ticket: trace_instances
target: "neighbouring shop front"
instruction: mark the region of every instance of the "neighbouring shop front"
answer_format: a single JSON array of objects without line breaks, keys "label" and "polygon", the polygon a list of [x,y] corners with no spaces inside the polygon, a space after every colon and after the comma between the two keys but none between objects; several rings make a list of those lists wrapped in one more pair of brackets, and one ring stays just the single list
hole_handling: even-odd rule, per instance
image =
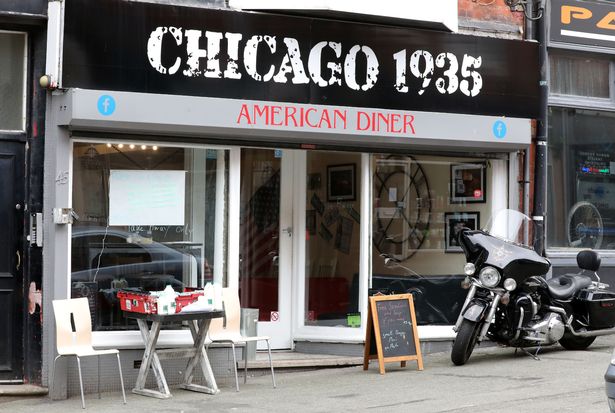
[{"label": "neighbouring shop front", "polygon": [[47,13],[47,2],[43,0],[25,0],[17,2],[0,2],[0,229],[0,324],[4,328],[0,341],[0,384],[41,383],[42,297],[42,236],[37,238],[37,224],[42,221],[43,197],[43,154],[46,93],[37,87],[38,74],[44,72]]},{"label": "neighbouring shop front", "polygon": [[549,145],[548,186],[547,254],[553,259],[555,273],[569,271],[576,265],[574,258],[580,249],[591,248],[598,250],[603,259],[600,274],[602,280],[612,284],[615,280],[612,267],[615,247],[615,177],[615,150],[611,131],[615,123],[615,103],[613,85],[615,43],[613,18],[615,6],[607,2],[551,0],[549,11],[549,47],[548,52],[550,69],[549,118],[548,141]]},{"label": "neighbouring shop front", "polygon": [[[137,329],[122,316],[115,294],[121,287],[160,289],[169,284],[178,289],[214,281],[240,292],[242,307],[258,309],[258,333],[270,335],[275,349],[289,349],[315,342],[322,349],[337,343],[360,346],[364,338],[368,294],[378,291],[415,291],[422,338],[449,338],[464,295],[458,284],[464,260],[454,234],[462,224],[479,228],[499,209],[518,206],[518,156],[531,144],[531,119],[536,117],[538,95],[537,44],[397,27],[234,11],[189,8],[115,0],[106,2],[70,1],[65,6],[61,91],[54,91],[48,139],[48,169],[57,179],[49,184],[55,216],[48,216],[50,239],[48,268],[53,268],[55,297],[89,297],[96,344],[135,349],[142,343]],[[186,331],[163,331],[159,344],[190,340]],[[383,253],[401,260],[398,266],[385,265]],[[525,76],[519,76],[515,67],[525,61]]]}]

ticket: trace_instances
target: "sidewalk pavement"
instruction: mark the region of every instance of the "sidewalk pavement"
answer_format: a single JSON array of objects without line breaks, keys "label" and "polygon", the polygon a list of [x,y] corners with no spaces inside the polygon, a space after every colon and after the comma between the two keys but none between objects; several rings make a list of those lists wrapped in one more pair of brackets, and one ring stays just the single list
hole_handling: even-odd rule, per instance
[{"label": "sidewalk pavement", "polygon": [[[133,394],[127,389],[128,405],[122,405],[120,393],[104,393],[99,400],[96,394],[86,395],[86,409],[87,413],[104,412],[156,413],[175,412],[179,413],[198,412],[358,412],[473,412],[563,412],[608,413],[603,377],[609,363],[615,342],[615,336],[600,337],[587,351],[567,351],[556,345],[540,350],[538,361],[511,348],[493,347],[476,349],[466,366],[456,367],[451,364],[449,353],[430,354],[424,357],[424,371],[417,371],[415,362],[409,362],[404,369],[397,363],[386,364],[386,375],[379,375],[377,361],[371,361],[369,371],[363,371],[362,366],[297,372],[279,372],[276,376],[278,388],[273,390],[269,374],[248,378],[247,384],[240,383],[240,392],[234,391],[234,380],[223,380],[219,385],[221,392],[214,396],[172,388],[173,397],[165,401]],[[22,399],[0,398],[0,412],[29,412],[62,413],[82,411],[79,394],[72,394],[68,400],[52,401],[45,397]]]}]

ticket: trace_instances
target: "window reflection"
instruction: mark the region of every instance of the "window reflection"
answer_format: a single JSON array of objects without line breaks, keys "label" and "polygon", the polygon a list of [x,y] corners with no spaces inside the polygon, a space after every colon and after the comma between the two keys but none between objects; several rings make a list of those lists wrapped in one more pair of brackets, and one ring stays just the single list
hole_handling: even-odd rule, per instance
[{"label": "window reflection", "polygon": [[[374,154],[372,158],[373,181],[372,246],[372,273],[370,294],[413,293],[418,323],[422,325],[454,325],[467,291],[461,289],[460,282],[464,277],[462,269],[466,261],[455,235],[463,226],[478,229],[487,222],[494,207],[494,200],[500,199],[506,209],[507,187],[506,161],[493,159],[443,157],[420,155]],[[490,188],[487,182],[497,182],[502,184]]]},{"label": "window reflection", "polygon": [[116,296],[118,290],[124,288],[140,288],[146,291],[162,290],[168,284],[180,292],[185,287],[201,287],[207,282],[215,281],[226,286],[226,246],[228,159],[228,150],[168,147],[138,144],[75,143],[73,154],[73,208],[80,218],[72,225],[72,297],[88,297],[93,311],[93,324],[96,330],[136,328],[134,323],[128,323],[122,316]]},{"label": "window reflection", "polygon": [[609,112],[551,107],[549,121],[548,204],[548,227],[547,238],[549,247],[615,249],[615,155],[615,144],[612,138],[612,131],[615,126],[615,116]]},{"label": "window reflection", "polygon": [[359,298],[360,231],[360,222],[361,200],[360,195],[361,155],[357,153],[348,153],[317,151],[308,151],[307,156],[307,172],[305,253],[306,258],[305,307],[305,325],[313,326],[360,327]]},{"label": "window reflection", "polygon": [[610,98],[609,79],[610,64],[609,60],[595,56],[587,55],[581,55],[571,56],[552,54],[550,57],[550,93],[556,95],[567,95],[598,98]]},{"label": "window reflection", "polygon": [[25,58],[26,50],[26,34],[22,33],[0,32],[0,74],[0,92],[2,96],[0,100],[0,130],[24,130],[25,111],[24,113],[26,62]]},{"label": "window reflection", "polygon": [[270,322],[273,313],[278,312],[279,280],[279,244],[281,159],[273,150],[245,148],[241,152],[240,240],[240,294],[242,306],[259,310],[259,321]]}]

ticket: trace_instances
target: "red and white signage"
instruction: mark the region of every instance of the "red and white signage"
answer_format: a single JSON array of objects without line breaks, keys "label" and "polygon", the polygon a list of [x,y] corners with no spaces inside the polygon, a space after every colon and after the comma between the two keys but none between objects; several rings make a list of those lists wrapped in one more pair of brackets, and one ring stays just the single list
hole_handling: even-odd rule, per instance
[{"label": "red and white signage", "polygon": [[[179,135],[209,136],[224,141],[229,136],[239,140],[304,145],[331,145],[352,147],[404,148],[409,144],[433,147],[494,149],[504,151],[527,147],[531,138],[531,121],[527,119],[480,115],[383,109],[259,101],[220,98],[72,89],[53,100],[58,107],[58,124],[72,127],[73,129],[102,130]],[[114,114],[106,116],[98,112],[97,101],[103,95],[109,95],[115,100]],[[498,127],[506,133],[495,134],[494,124]]]}]

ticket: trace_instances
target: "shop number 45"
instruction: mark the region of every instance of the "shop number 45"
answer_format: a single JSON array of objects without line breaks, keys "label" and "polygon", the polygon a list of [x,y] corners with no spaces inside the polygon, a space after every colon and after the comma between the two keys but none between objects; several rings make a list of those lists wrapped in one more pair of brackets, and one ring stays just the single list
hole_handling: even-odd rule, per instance
[{"label": "shop number 45", "polygon": [[[438,54],[434,59],[432,54],[424,50],[416,50],[407,61],[407,51],[403,49],[393,55],[396,62],[396,80],[395,87],[399,92],[407,93],[409,89],[407,83],[407,68],[409,67],[411,75],[423,82],[417,94],[421,95],[429,88],[434,75],[435,67],[443,69],[442,76],[437,78],[434,83],[437,90],[442,94],[452,94],[458,91],[469,97],[473,97],[479,94],[483,84],[482,77],[475,69],[480,68],[482,61],[481,57],[475,58],[464,53],[460,71],[457,57],[453,54],[447,52]],[[458,76],[458,71],[460,72],[461,81]]]}]

